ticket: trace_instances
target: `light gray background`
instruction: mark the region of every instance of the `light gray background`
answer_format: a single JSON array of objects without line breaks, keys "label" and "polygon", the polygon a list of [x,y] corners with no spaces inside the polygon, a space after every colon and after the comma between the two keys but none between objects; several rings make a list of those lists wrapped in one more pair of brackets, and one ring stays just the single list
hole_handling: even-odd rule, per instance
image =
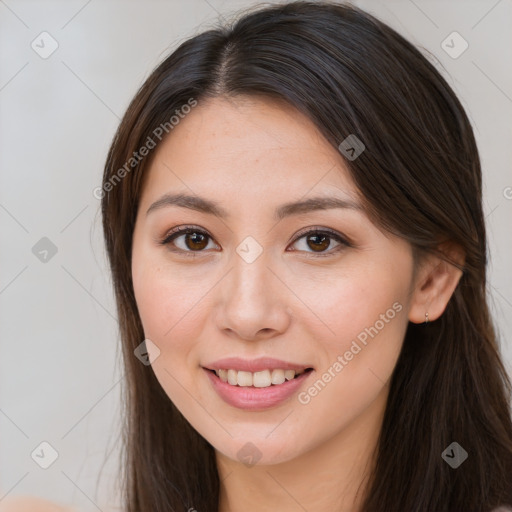
[{"label": "light gray background", "polygon": [[[184,39],[211,26],[219,18],[256,2],[227,0],[116,1],[110,0],[42,1],[0,0],[0,177],[0,228],[1,232],[0,275],[0,494],[31,494],[74,505],[80,511],[116,510],[116,459],[118,452],[121,365],[119,360],[116,314],[102,241],[98,200],[91,193],[100,184],[105,155],[119,120],[134,93],[156,64]],[[354,3],[368,9],[438,60],[437,65],[458,94],[468,112],[476,132],[484,170],[485,202],[491,252],[489,295],[499,329],[505,361],[512,374],[512,280],[510,270],[512,238],[512,188],[511,161],[512,76],[510,69],[512,46],[512,2],[508,0],[451,1],[369,0]],[[43,441],[48,441],[60,454],[50,469],[42,470],[29,455]],[[48,59],[42,59],[30,46],[43,30],[49,32],[60,46]],[[441,48],[441,42],[455,30],[469,43],[469,48],[455,60]],[[31,250],[42,237],[48,237],[57,247],[58,253],[43,264]]]}]

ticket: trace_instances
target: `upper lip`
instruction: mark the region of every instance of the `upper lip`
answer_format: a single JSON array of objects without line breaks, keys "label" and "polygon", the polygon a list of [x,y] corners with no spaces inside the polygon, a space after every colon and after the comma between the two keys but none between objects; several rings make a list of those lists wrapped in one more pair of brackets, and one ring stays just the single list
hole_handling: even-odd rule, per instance
[{"label": "upper lip", "polygon": [[249,360],[236,357],[228,357],[203,365],[203,367],[210,370],[229,369],[233,369],[238,371],[257,372],[265,370],[272,370],[277,369],[301,371],[312,367],[311,365],[288,362],[270,357],[265,357]]}]

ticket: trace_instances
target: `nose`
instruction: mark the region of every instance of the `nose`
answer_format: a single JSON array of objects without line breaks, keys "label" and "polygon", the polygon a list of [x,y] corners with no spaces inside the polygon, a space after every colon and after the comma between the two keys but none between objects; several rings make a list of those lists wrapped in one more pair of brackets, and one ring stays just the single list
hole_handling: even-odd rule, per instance
[{"label": "nose", "polygon": [[291,309],[288,303],[292,294],[287,289],[279,277],[277,272],[271,268],[271,262],[265,251],[254,261],[249,263],[237,254],[233,257],[233,265],[219,288],[219,295],[216,307],[216,317],[217,327],[232,338],[253,341],[268,339],[277,336],[286,331],[291,321]]}]

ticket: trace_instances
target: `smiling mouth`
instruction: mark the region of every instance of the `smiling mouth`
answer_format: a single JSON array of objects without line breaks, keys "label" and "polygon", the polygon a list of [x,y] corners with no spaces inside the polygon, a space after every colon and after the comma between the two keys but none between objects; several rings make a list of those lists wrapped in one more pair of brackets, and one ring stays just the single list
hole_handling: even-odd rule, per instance
[{"label": "smiling mouth", "polygon": [[231,385],[235,387],[241,387],[262,388],[278,386],[288,381],[296,379],[302,375],[313,370],[313,368],[307,368],[301,371],[277,369],[269,370],[265,370],[257,372],[238,371],[233,369],[221,369],[215,370],[204,368],[208,371],[214,374],[223,382]]}]

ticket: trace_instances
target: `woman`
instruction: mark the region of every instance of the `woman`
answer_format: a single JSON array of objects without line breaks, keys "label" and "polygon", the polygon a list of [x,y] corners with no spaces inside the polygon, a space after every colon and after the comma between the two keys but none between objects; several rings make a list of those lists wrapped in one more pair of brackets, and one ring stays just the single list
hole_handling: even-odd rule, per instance
[{"label": "woman", "polygon": [[512,428],[509,405],[510,383],[499,356],[486,300],[486,237],[481,199],[481,170],[472,128],[458,99],[442,77],[414,47],[386,25],[354,7],[318,2],[298,2],[264,8],[241,17],[231,28],[212,29],[185,42],[154,71],[135,96],[115,136],[105,168],[102,205],[104,231],[117,300],[127,374],[126,475],[126,510],[255,511],[263,510],[412,511],[488,511],[512,504]]},{"label": "woman", "polygon": [[124,482],[126,511],[199,511],[328,510],[345,511],[488,512],[512,504],[512,432],[509,379],[501,361],[486,299],[486,235],[482,211],[481,168],[472,128],[460,102],[440,74],[414,47],[384,23],[354,7],[321,2],[293,2],[246,13],[231,27],[207,31],[183,43],[147,79],[129,106],[109,151],[101,192],[103,225],[118,307],[127,379]]}]

